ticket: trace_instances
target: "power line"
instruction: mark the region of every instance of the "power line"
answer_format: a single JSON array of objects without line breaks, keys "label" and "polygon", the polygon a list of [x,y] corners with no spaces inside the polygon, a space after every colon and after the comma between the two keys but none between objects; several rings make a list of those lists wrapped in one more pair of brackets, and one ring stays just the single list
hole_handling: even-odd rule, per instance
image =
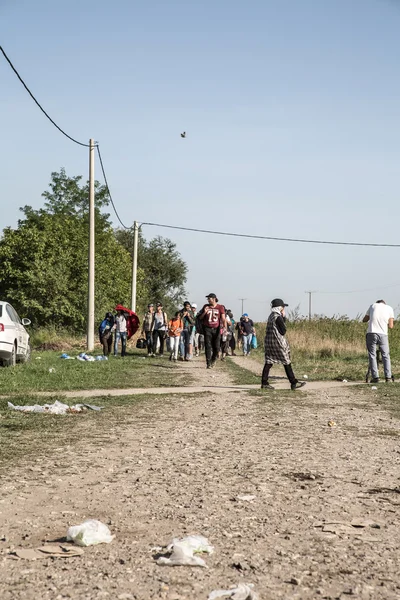
[{"label": "power line", "polygon": [[275,241],[317,244],[366,247],[381,247],[400,248],[400,244],[371,243],[351,242],[330,241],[324,240],[317,240],[303,239],[289,238],[266,236],[227,232],[208,230],[186,227],[177,226],[148,222],[144,222],[140,225],[145,225],[187,231],[217,235],[256,239]]},{"label": "power line", "polygon": [[112,197],[108,183],[103,163],[101,155],[100,150],[99,144],[96,145],[99,158],[99,160],[104,179],[107,189],[110,200],[115,213],[119,221],[123,228],[127,230],[132,228],[126,226],[122,221],[117,211],[114,203]]},{"label": "power line", "polygon": [[31,97],[39,108],[53,125],[65,136],[72,141],[77,144],[86,147],[90,148],[89,144],[83,143],[75,139],[69,135],[62,129],[57,124],[49,115],[44,109],[41,105],[27,86],[7,55],[1,45],[0,50],[11,68],[17,77]]}]

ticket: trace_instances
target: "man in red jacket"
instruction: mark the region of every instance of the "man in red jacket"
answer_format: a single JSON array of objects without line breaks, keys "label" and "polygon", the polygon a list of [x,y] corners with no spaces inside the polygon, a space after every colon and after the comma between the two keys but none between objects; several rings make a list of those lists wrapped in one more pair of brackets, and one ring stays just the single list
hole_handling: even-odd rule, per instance
[{"label": "man in red jacket", "polygon": [[218,299],[215,293],[211,293],[206,296],[208,300],[208,304],[205,304],[201,312],[201,320],[204,328],[205,350],[207,364],[207,368],[211,368],[215,365],[220,349],[221,334],[220,330],[226,326],[225,306],[218,304]]}]

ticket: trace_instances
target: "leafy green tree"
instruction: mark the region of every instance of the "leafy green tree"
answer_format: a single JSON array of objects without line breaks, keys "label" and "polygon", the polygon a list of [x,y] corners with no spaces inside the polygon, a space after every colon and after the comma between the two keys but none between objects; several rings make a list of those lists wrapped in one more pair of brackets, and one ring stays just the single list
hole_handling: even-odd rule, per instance
[{"label": "leafy green tree", "polygon": [[[169,314],[183,302],[185,294],[185,286],[187,275],[187,266],[176,248],[176,244],[169,239],[158,236],[147,242],[139,231],[138,246],[138,269],[142,270],[144,293],[138,294],[138,304],[142,311],[149,302],[161,301]],[[117,229],[115,232],[116,238],[131,254],[133,250],[133,231]]]},{"label": "leafy green tree", "polygon": [[[5,228],[0,244],[0,259],[2,266],[0,274],[0,297],[11,302],[20,314],[31,317],[34,325],[52,325],[72,328],[76,331],[84,331],[87,311],[88,273],[88,184],[80,185],[81,177],[68,177],[62,168],[59,173],[52,173],[49,191],[44,192],[45,206],[37,211],[27,205],[22,210],[24,218],[19,221],[16,229]],[[108,203],[107,188],[96,181],[95,186],[96,209],[95,222],[96,247],[95,252],[95,311],[98,322],[107,310],[112,310],[117,303],[130,304],[131,258],[128,252],[115,238],[108,214],[101,212]],[[145,295],[143,272],[138,270],[138,293]]]}]

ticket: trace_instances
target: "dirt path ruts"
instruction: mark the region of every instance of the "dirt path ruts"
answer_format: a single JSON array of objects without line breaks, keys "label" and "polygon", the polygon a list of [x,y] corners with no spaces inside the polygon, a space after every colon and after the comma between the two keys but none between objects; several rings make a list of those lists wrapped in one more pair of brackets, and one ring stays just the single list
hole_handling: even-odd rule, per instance
[{"label": "dirt path ruts", "polygon": [[[347,599],[349,595],[364,600],[394,600],[399,598],[399,495],[394,491],[399,484],[399,424],[375,402],[373,392],[367,399],[348,387],[298,394],[280,399],[278,393],[262,397],[240,392],[169,398],[162,395],[126,409],[126,421],[115,426],[110,412],[101,431],[87,431],[87,438],[76,445],[48,453],[34,464],[22,465],[3,478],[0,508],[1,565],[0,594],[1,600],[126,599],[205,600],[211,590],[243,581],[255,583],[262,599]],[[90,517],[108,522],[116,537],[112,544],[88,548],[82,557],[31,562],[10,560],[7,552],[17,546],[32,547],[64,535],[68,526]],[[175,537],[195,532],[205,534],[215,546],[215,553],[206,559],[209,569],[157,567],[150,549]],[[229,385],[228,375],[217,368],[212,372],[200,369],[196,383],[208,383],[213,374],[219,384]],[[356,529],[345,524],[341,530],[337,522],[348,523],[356,516],[376,525]],[[322,522],[334,522],[329,531],[322,532]],[[253,501],[239,500],[240,495],[254,495]],[[331,428],[326,423],[333,418],[338,426]]]}]

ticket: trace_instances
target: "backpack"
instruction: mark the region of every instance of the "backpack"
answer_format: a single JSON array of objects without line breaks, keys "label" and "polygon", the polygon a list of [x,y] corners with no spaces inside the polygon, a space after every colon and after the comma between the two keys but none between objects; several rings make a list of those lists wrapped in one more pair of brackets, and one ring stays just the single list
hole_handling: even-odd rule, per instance
[{"label": "backpack", "polygon": [[203,323],[204,309],[202,309],[197,313],[195,321],[196,333],[201,334],[199,335],[204,335],[204,325]]},{"label": "backpack", "polygon": [[137,340],[136,344],[136,348],[139,349],[145,349],[147,347],[147,343],[146,339],[142,338],[141,338]]}]

